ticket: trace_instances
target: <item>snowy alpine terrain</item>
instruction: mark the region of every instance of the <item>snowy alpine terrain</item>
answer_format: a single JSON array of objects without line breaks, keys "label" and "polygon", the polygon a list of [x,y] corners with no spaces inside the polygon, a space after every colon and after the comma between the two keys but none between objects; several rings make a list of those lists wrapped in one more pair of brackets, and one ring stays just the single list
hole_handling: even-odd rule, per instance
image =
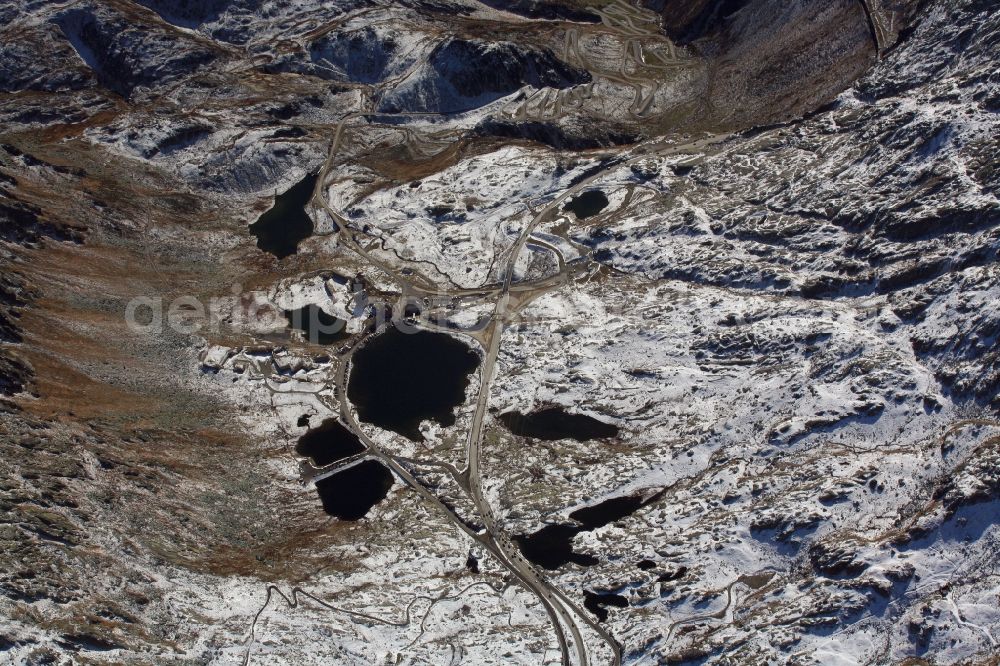
[{"label": "snowy alpine terrain", "polygon": [[15,664],[795,664],[997,664],[1000,630],[1000,5],[990,0],[221,0],[0,1],[0,662]]}]

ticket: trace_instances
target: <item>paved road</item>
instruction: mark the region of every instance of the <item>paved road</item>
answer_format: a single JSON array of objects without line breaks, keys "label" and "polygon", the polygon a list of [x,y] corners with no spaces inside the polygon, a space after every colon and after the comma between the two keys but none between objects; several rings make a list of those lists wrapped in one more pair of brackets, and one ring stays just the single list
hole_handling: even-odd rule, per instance
[{"label": "paved road", "polygon": [[[613,163],[563,192],[540,209],[522,230],[507,257],[499,282],[475,288],[447,288],[411,265],[406,273],[365,249],[370,237],[358,229],[326,200],[326,179],[336,162],[348,125],[361,118],[391,115],[359,112],[346,116],[336,125],[327,159],[321,169],[310,203],[337,223],[338,242],[395,282],[406,296],[442,298],[470,298],[494,304],[491,315],[478,330],[466,332],[484,348],[480,387],[465,447],[466,468],[459,470],[450,462],[419,462],[447,469],[471,501],[484,529],[479,533],[410,472],[415,462],[389,453],[364,433],[357,421],[345,394],[352,356],[377,330],[359,338],[343,355],[333,381],[342,422],[357,434],[368,450],[347,464],[369,457],[379,460],[505,567],[522,587],[534,595],[547,613],[560,649],[563,665],[589,666],[591,658],[583,632],[591,632],[611,650],[613,666],[621,665],[622,649],[614,637],[524,558],[517,546],[498,523],[482,488],[482,447],[490,391],[506,325],[535,299],[572,281],[581,263],[566,263],[556,246],[530,238],[535,229],[557,211],[567,199],[590,186],[609,171],[653,155],[662,157],[688,153],[695,154],[728,137],[711,137],[680,144],[648,143],[633,149],[630,158]],[[628,73],[630,63],[638,69],[664,70],[684,65],[673,44],[660,33],[656,20],[623,0],[619,0],[599,11],[603,20],[600,30],[610,30],[625,38],[622,56],[616,71],[599,72],[603,78],[634,87],[635,95],[628,112],[638,119],[650,111],[657,83]],[[593,95],[593,83],[564,91],[539,91],[525,100],[510,114],[519,119],[556,118],[582,105]],[[556,273],[540,279],[515,281],[515,265],[529,241],[555,252],[560,261]],[[877,0],[861,0],[878,51],[888,45],[888,30]],[[566,58],[591,68],[574,27],[566,32]],[[411,131],[407,133],[407,142],[418,141]],[[444,114],[404,114],[410,116],[439,116]],[[321,472],[317,478],[331,474],[333,469]],[[651,92],[644,91],[644,84],[653,86]],[[365,96],[374,99],[373,89]]]},{"label": "paved road", "polygon": [[484,527],[483,531],[477,532],[417,479],[406,466],[407,460],[390,454],[364,433],[345,396],[352,355],[378,330],[358,339],[343,355],[334,380],[342,421],[357,434],[368,450],[367,455],[382,462],[425,500],[444,514],[458,527],[478,543],[509,571],[522,586],[536,597],[549,617],[560,649],[563,666],[571,666],[574,654],[578,666],[590,666],[590,655],[583,632],[589,628],[611,650],[613,666],[621,665],[622,650],[616,639],[560,589],[552,584],[528,561],[498,523],[482,488],[481,451],[490,390],[502,341],[504,326],[536,298],[569,282],[579,266],[567,265],[554,245],[542,243],[559,255],[559,270],[553,275],[529,281],[515,282],[515,267],[534,230],[561,207],[566,200],[594,183],[611,169],[621,167],[655,154],[663,156],[697,152],[727,137],[711,137],[682,144],[650,144],[627,160],[613,163],[567,189],[538,211],[522,230],[507,258],[501,283],[477,289],[443,289],[419,273],[406,275],[367,252],[357,238],[359,233],[344,216],[329,205],[324,193],[324,183],[335,161],[348,123],[367,114],[356,113],[343,118],[336,129],[328,158],[320,172],[311,202],[329,214],[339,227],[338,237],[343,245],[383,272],[409,293],[448,297],[474,296],[495,299],[494,309],[485,326],[473,336],[484,348],[480,387],[466,445],[466,469],[459,471],[449,463],[440,463],[453,474],[467,493]]}]

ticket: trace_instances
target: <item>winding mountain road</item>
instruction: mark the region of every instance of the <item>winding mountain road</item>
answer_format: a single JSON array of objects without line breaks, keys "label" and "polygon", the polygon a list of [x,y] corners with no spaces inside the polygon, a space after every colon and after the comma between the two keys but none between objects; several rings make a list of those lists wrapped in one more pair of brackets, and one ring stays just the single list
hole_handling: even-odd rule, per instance
[{"label": "winding mountain road", "polygon": [[591,186],[610,171],[655,154],[662,156],[696,153],[728,137],[708,137],[680,144],[647,144],[634,150],[631,158],[612,161],[548,201],[523,228],[506,256],[500,283],[476,289],[447,289],[410,269],[406,274],[370,254],[359,240],[358,235],[366,235],[329,204],[325,195],[325,183],[338,155],[347,126],[351,121],[370,114],[356,113],[344,117],[336,127],[328,157],[319,173],[311,203],[328,214],[338,225],[338,238],[343,245],[398,284],[402,292],[445,297],[473,296],[494,299],[493,310],[487,322],[472,337],[484,348],[480,386],[466,444],[466,467],[460,471],[450,463],[441,462],[440,466],[449,469],[471,501],[484,528],[478,532],[417,478],[410,467],[414,461],[391,454],[364,432],[346,396],[346,390],[353,354],[371,337],[382,330],[374,330],[359,338],[344,352],[332,383],[338,400],[340,418],[360,439],[367,449],[366,457],[377,459],[495,558],[529,593],[533,594],[547,613],[560,649],[562,665],[589,666],[592,657],[584,633],[591,630],[611,652],[610,664],[620,666],[622,658],[622,648],[615,638],[563,591],[551,583],[521,554],[520,550],[499,524],[483,491],[481,456],[490,389],[502,341],[504,326],[517,318],[523,309],[538,297],[570,282],[580,265],[567,264],[554,246],[546,244],[546,249],[559,255],[559,268],[556,273],[532,280],[515,281],[515,266],[536,228],[556,212],[569,198]]}]

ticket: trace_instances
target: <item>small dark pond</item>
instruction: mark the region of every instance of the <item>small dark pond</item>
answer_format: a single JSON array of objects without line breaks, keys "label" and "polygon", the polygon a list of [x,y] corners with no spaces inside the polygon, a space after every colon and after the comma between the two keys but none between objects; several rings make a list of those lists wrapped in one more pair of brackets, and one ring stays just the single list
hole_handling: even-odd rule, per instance
[{"label": "small dark pond", "polygon": [[571,414],[559,407],[551,407],[527,414],[516,412],[509,412],[499,416],[499,420],[515,435],[551,441],[570,438],[581,441],[614,437],[620,432],[618,427],[582,414]]},{"label": "small dark pond", "polygon": [[281,259],[296,253],[299,243],[313,234],[313,223],[305,211],[305,207],[311,197],[318,176],[313,173],[284,193],[276,197],[273,206],[249,227],[250,233],[257,237],[257,247]]},{"label": "small dark pond", "polygon": [[641,496],[624,496],[610,499],[593,506],[581,508],[571,513],[570,518],[579,522],[588,530],[596,529],[621,519],[633,513],[641,507],[644,503]]},{"label": "small dark pond", "polygon": [[316,487],[326,513],[341,519],[351,521],[359,520],[367,514],[369,510],[386,497],[393,484],[393,476],[389,469],[379,462],[371,460],[367,460],[317,482]]},{"label": "small dark pond", "polygon": [[607,620],[609,614],[606,608],[608,606],[620,608],[628,607],[628,602],[625,597],[617,594],[607,593],[598,593],[586,590],[584,592],[584,606],[602,622]]},{"label": "small dark pond", "polygon": [[574,213],[578,219],[582,220],[596,215],[609,205],[609,201],[606,195],[600,190],[588,190],[570,200],[564,207],[564,209]]},{"label": "small dark pond", "polygon": [[349,430],[335,419],[326,419],[320,426],[311,429],[300,438],[296,447],[296,452],[301,456],[311,458],[315,467],[322,467],[365,451],[365,447],[359,439]]},{"label": "small dark pond", "polygon": [[549,570],[554,570],[570,562],[583,566],[591,566],[596,564],[600,561],[591,555],[573,552],[572,539],[583,530],[579,527],[573,525],[555,524],[546,526],[533,534],[516,536],[515,540],[525,558],[537,565]]},{"label": "small dark pond", "polygon": [[466,344],[446,334],[423,331],[403,331],[391,326],[383,333],[372,339],[354,354],[347,392],[349,400],[356,406],[360,420],[381,428],[394,431],[414,441],[424,441],[418,427],[423,420],[433,420],[446,427],[455,424],[454,408],[463,403],[470,376],[480,364],[480,357]]},{"label": "small dark pond", "polygon": [[574,552],[572,542],[575,536],[583,532],[594,530],[621,519],[642,507],[645,503],[641,496],[627,496],[609,499],[596,505],[579,509],[570,514],[570,517],[580,525],[562,524],[548,525],[530,535],[517,535],[515,540],[524,556],[535,564],[549,570],[554,570],[571,562],[583,566],[592,566],[600,561],[592,555]]},{"label": "small dark pond", "polygon": [[297,310],[286,310],[284,313],[290,327],[305,332],[308,343],[320,345],[329,345],[349,337],[346,331],[346,322],[327,313],[313,303]]}]

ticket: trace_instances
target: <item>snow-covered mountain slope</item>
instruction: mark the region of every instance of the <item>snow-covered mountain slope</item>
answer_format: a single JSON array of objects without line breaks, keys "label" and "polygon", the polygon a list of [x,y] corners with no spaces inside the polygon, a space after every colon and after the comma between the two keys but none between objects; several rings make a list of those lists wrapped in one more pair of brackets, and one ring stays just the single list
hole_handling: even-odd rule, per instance
[{"label": "snow-covered mountain slope", "polygon": [[[15,664],[585,664],[983,664],[996,661],[1000,636],[998,326],[1000,11],[990,0],[751,0],[543,1],[409,0],[398,2],[88,0],[76,3],[0,2],[0,658]],[[391,326],[423,335],[381,337],[374,401],[428,412],[419,425],[397,423],[351,380],[372,367],[359,352]],[[268,252],[268,238],[307,220],[289,255]],[[299,440],[331,437],[323,469]],[[320,343],[309,327],[331,321],[339,327]],[[310,325],[293,313],[323,313]]]}]

